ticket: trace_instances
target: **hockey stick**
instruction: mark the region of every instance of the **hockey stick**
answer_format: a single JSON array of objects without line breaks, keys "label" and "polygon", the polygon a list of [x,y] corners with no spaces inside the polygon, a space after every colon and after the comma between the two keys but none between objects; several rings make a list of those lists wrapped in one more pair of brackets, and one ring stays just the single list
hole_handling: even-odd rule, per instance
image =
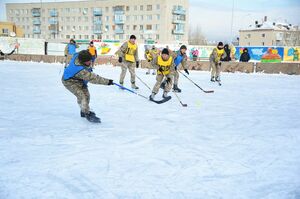
[{"label": "hockey stick", "polygon": [[212,90],[205,90],[203,89],[197,84],[183,73],[182,72],[178,70],[179,72],[180,73],[186,78],[190,81],[201,90],[206,93],[214,93],[214,91]]},{"label": "hockey stick", "polygon": [[151,89],[140,77],[136,75],[136,77],[148,88],[151,92]]},{"label": "hockey stick", "polygon": [[180,103],[183,107],[187,107],[187,104],[182,103],[182,102],[179,97],[175,91],[173,91],[173,92]]}]

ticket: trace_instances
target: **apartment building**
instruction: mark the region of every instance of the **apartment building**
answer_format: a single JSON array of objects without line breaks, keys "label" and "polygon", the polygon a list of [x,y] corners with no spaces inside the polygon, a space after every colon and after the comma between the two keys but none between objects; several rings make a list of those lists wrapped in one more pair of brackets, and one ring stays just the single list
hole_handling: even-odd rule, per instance
[{"label": "apartment building", "polygon": [[278,22],[272,22],[267,20],[265,16],[261,23],[257,21],[252,25],[251,25],[246,29],[239,31],[239,45],[244,46],[300,46],[300,31],[299,26],[286,23]]},{"label": "apartment building", "polygon": [[57,2],[27,3],[7,3],[6,8],[7,20],[15,23],[23,28],[25,37],[34,38],[42,38],[50,40],[61,40],[65,41],[71,38],[78,40],[90,40],[94,39],[109,40],[117,40],[122,41],[127,39],[131,34],[135,34],[139,42],[144,43],[187,43],[188,39],[188,14],[189,4],[188,0],[96,0],[91,1]]}]

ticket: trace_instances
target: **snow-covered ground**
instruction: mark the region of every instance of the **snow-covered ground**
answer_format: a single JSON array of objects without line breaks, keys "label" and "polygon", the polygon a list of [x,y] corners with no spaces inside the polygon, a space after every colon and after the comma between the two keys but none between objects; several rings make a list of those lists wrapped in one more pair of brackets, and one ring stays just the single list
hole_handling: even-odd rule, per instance
[{"label": "snow-covered ground", "polygon": [[[102,124],[92,124],[80,117],[75,97],[61,85],[62,65],[24,62],[0,61],[0,70],[0,199],[34,198],[41,199],[55,198],[86,199],[94,198],[101,199],[136,199],[141,198],[178,199],[300,199],[300,76],[253,74],[222,74],[222,86],[209,82],[209,73],[192,71],[190,77],[203,88],[216,90],[214,94],[205,94],[182,76],[179,83],[184,93],[179,94],[183,102],[188,104],[187,108],[181,107],[175,96],[168,103],[157,105],[135,95],[119,89],[115,86],[90,85],[91,107],[102,119]],[[97,67],[96,72],[117,82],[121,69],[109,66]],[[146,76],[144,69],[138,69],[137,74],[152,87],[155,81],[155,76]],[[137,80],[141,95],[150,96],[150,91]],[[126,86],[129,86],[129,77],[126,76]]]}]

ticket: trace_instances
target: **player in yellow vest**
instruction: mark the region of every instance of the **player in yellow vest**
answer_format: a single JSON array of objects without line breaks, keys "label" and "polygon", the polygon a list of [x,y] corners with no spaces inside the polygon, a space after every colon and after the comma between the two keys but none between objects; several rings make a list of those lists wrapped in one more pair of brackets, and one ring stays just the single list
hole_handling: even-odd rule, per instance
[{"label": "player in yellow vest", "polygon": [[88,47],[88,50],[89,52],[92,56],[92,64],[91,62],[92,67],[94,67],[94,63],[96,58],[97,58],[97,52],[96,48],[93,43],[93,41],[91,41]]},{"label": "player in yellow vest", "polygon": [[120,64],[121,62],[121,67],[122,71],[120,75],[120,79],[119,83],[122,85],[123,85],[125,76],[127,71],[128,68],[131,76],[131,87],[134,89],[138,89],[138,88],[135,83],[135,67],[137,68],[139,67],[138,52],[138,47],[136,43],[136,39],[135,35],[131,35],[129,41],[125,42],[120,48],[118,52],[119,58],[118,60]]},{"label": "player in yellow vest", "polygon": [[175,70],[174,66],[174,62],[173,57],[169,55],[169,50],[165,48],[162,51],[161,55],[154,57],[152,61],[152,65],[157,69],[156,83],[153,88],[152,93],[150,96],[150,100],[153,100],[155,96],[159,91],[160,86],[165,76],[166,78],[167,83],[164,89],[163,98],[167,98],[168,96],[168,91],[169,93],[171,89],[173,84],[173,80],[174,74],[173,74]]},{"label": "player in yellow vest", "polygon": [[216,81],[220,82],[220,78],[221,64],[221,59],[225,57],[226,57],[226,52],[224,51],[224,47],[222,42],[219,42],[217,47],[213,49],[212,53],[211,54],[209,59],[210,63],[211,73],[211,81]]},{"label": "player in yellow vest", "polygon": [[[145,54],[144,56],[146,60],[150,63],[150,67],[152,66],[151,63],[152,60],[155,55],[156,57],[159,53],[159,50],[153,45],[151,49],[147,49],[145,50]],[[150,74],[151,70],[151,68],[148,68],[148,72],[147,70],[146,75]],[[155,69],[153,69],[152,75],[156,75]]]}]

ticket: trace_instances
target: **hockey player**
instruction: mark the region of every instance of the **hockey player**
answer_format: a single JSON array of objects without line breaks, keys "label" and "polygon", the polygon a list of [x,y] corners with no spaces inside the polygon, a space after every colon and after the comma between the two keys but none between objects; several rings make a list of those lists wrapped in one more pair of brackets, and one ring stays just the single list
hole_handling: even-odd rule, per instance
[{"label": "hockey player", "polygon": [[91,41],[88,47],[88,50],[89,52],[92,56],[92,63],[91,64],[94,69],[94,63],[97,57],[97,51],[95,46],[94,45],[93,41]]},{"label": "hockey player", "polygon": [[[157,56],[159,54],[159,50],[153,45],[151,49],[150,50],[148,49],[145,50],[145,54],[144,56],[146,60],[147,60],[150,64],[153,58],[153,56]],[[151,69],[150,67],[146,73],[146,75],[150,74],[151,70]],[[156,75],[155,70],[154,68],[152,74],[152,75]]]},{"label": "hockey player", "polygon": [[76,53],[76,49],[77,47],[78,49],[79,45],[77,45],[75,40],[74,39],[70,39],[70,41],[66,46],[64,51],[65,59],[65,67],[67,66],[71,59],[73,55],[74,54]]},{"label": "hockey player", "polygon": [[[176,92],[180,93],[181,91],[182,90],[178,87],[179,73],[177,70],[179,70],[180,64],[181,64],[184,69],[185,73],[189,75],[189,72],[187,68],[187,57],[186,53],[187,47],[184,45],[183,44],[180,48],[179,52],[177,54],[174,52],[170,50],[169,51],[169,52],[174,59],[175,70],[173,74],[174,74],[174,83],[173,88],[174,92]],[[164,89],[166,82],[164,81],[161,86],[162,89]]]},{"label": "hockey player", "polygon": [[119,82],[122,86],[123,85],[125,76],[128,68],[131,76],[131,87],[134,89],[138,89],[135,82],[135,67],[137,68],[139,67],[138,52],[138,47],[136,43],[136,37],[135,35],[131,35],[129,41],[125,42],[120,48],[118,52],[119,58],[118,60],[121,65],[122,71],[120,75],[120,79]]},{"label": "hockey player", "polygon": [[156,83],[153,88],[152,93],[149,98],[151,99],[149,100],[154,100],[155,95],[159,92],[159,88],[165,76],[166,79],[166,85],[164,89],[163,96],[161,97],[166,98],[168,97],[168,92],[171,90],[173,81],[173,74],[175,69],[174,66],[174,62],[173,57],[169,55],[169,50],[165,48],[164,48],[159,56],[155,57],[152,61],[152,65],[157,69],[156,82]]},{"label": "hockey player", "polygon": [[92,56],[87,50],[83,50],[78,53],[75,53],[71,60],[69,65],[65,68],[64,73],[62,77],[62,82],[65,87],[72,93],[77,97],[77,102],[80,107],[81,111],[80,113],[81,117],[85,117],[89,122],[101,123],[100,118],[97,117],[95,113],[91,111],[89,106],[90,96],[87,84],[89,82],[94,84],[113,85],[113,80],[107,79],[100,76],[92,72],[92,69],[90,68]]},{"label": "hockey player", "polygon": [[8,56],[13,54],[17,48],[17,46],[15,46],[15,48],[9,53],[3,53],[0,49],[0,60],[4,60],[6,55],[7,56]]},{"label": "hockey player", "polygon": [[213,82],[215,81],[220,82],[220,78],[221,62],[221,58],[222,60],[225,56],[226,58],[226,52],[224,51],[224,47],[222,42],[219,42],[216,48],[214,48],[209,58],[211,71],[211,81]]}]

